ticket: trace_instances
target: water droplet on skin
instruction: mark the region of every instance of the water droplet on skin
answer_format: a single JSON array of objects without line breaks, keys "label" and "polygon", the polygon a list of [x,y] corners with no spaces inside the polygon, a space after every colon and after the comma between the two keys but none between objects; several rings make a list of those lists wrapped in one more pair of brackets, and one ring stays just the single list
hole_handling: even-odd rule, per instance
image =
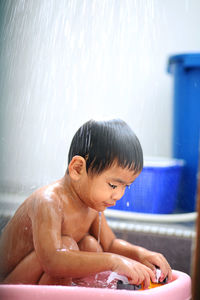
[{"label": "water droplet on skin", "polygon": [[58,252],[67,252],[69,250],[74,250],[69,248],[71,247],[67,248],[69,249],[63,248],[55,250]]}]

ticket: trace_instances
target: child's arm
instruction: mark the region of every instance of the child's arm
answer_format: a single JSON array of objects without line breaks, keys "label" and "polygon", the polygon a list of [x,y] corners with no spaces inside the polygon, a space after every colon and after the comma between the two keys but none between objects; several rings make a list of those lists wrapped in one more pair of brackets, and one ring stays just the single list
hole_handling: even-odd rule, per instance
[{"label": "child's arm", "polygon": [[83,277],[91,274],[109,270],[117,272],[128,277],[132,283],[139,284],[144,281],[146,288],[150,282],[150,277],[154,280],[154,274],[150,269],[137,262],[113,253],[76,251],[62,249],[61,229],[62,217],[62,210],[59,203],[59,199],[55,196],[47,199],[43,197],[35,202],[33,213],[31,214],[34,246],[37,256],[45,272],[51,276],[59,278],[70,277],[74,278]]},{"label": "child's arm", "polygon": [[[143,264],[150,268],[151,270],[155,272],[155,265],[161,269],[162,273],[160,280],[164,280],[168,276],[169,282],[172,278],[172,274],[171,269],[167,261],[162,254],[150,251],[144,248],[137,246],[131,244],[121,239],[117,239],[111,229],[108,225],[106,221],[105,217],[102,212],[101,233],[101,244],[104,250],[113,253],[121,255],[132,259],[138,261]],[[94,223],[92,228],[93,232],[92,232],[96,237],[98,226],[98,218]]]},{"label": "child's arm", "polygon": [[161,254],[156,252],[150,251],[142,247],[136,246],[129,243],[123,240],[117,239],[115,239],[112,244],[109,250],[110,252],[126,256],[127,257],[134,259],[145,265],[155,272],[156,270],[156,266],[160,268],[162,272],[160,279],[161,283],[167,276],[169,281],[173,280],[172,279],[172,273],[171,268],[164,256]]}]

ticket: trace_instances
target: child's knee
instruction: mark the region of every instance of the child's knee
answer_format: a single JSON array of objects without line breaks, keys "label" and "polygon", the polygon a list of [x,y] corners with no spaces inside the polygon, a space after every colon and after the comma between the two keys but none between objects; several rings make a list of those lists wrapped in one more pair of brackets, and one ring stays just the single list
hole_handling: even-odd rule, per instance
[{"label": "child's knee", "polygon": [[94,237],[90,235],[86,235],[78,244],[80,250],[84,251],[95,252],[101,252],[103,251],[101,246]]},{"label": "child's knee", "polygon": [[62,247],[70,250],[79,250],[79,248],[75,240],[72,238],[68,236],[62,236]]}]

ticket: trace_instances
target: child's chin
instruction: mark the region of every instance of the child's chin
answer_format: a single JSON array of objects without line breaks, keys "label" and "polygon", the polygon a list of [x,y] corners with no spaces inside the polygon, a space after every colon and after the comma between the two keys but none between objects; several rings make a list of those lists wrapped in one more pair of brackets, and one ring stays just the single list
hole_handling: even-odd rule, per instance
[{"label": "child's chin", "polygon": [[98,212],[102,212],[105,211],[107,207],[100,207],[102,208],[98,208],[94,209]]}]

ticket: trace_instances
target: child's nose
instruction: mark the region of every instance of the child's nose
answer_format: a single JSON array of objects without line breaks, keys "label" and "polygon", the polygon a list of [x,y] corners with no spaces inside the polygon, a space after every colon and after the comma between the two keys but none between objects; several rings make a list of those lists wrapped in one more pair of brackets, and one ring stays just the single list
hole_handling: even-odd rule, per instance
[{"label": "child's nose", "polygon": [[112,194],[112,199],[116,201],[122,198],[123,195],[125,191],[125,188],[119,188],[118,190],[114,190]]}]

